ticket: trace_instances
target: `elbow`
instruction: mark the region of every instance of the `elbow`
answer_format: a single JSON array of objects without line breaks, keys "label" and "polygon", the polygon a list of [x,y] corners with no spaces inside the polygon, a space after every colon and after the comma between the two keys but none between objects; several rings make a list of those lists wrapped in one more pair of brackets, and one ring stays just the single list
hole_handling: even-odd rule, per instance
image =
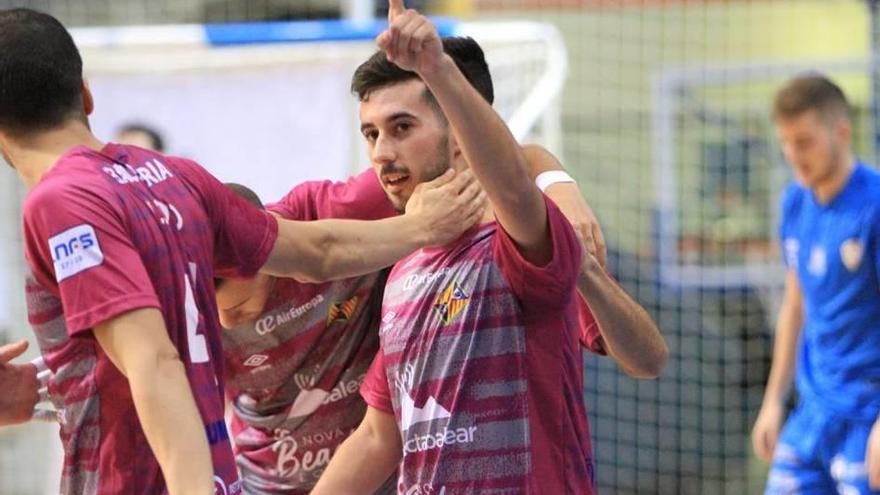
[{"label": "elbow", "polygon": [[334,245],[331,233],[327,233],[322,235],[309,246],[306,253],[302,253],[301,263],[293,278],[302,283],[321,283],[329,281],[333,279],[332,273],[334,264]]},{"label": "elbow", "polygon": [[661,337],[660,341],[651,351],[647,353],[633,366],[625,370],[628,375],[633,378],[649,380],[658,378],[665,369],[668,362],[669,354],[668,347]]},{"label": "elbow", "polygon": [[308,267],[306,273],[304,273],[302,282],[311,283],[323,283],[338,279],[334,271],[337,266],[334,260],[332,248],[328,242],[321,251],[317,253],[313,263]]},{"label": "elbow", "polygon": [[326,274],[326,269],[320,261],[305,267],[298,273],[293,278],[299,282],[303,283],[314,284],[322,283],[328,281]]},{"label": "elbow", "polygon": [[185,367],[176,349],[170,345],[159,348],[146,347],[130,358],[119,363],[118,369],[129,381],[132,387],[139,388],[153,383],[157,380],[167,380],[185,373]]},{"label": "elbow", "polygon": [[149,373],[151,370],[158,370],[170,373],[177,373],[181,371],[185,372],[185,367],[178,352],[175,348],[168,348],[157,351],[151,358],[150,361],[155,364],[151,366],[149,362],[144,362],[142,368]]},{"label": "elbow", "polygon": [[665,369],[668,362],[669,354],[668,346],[662,340],[657,348],[651,354],[650,358],[646,360],[641,379],[655,379],[659,377]]}]

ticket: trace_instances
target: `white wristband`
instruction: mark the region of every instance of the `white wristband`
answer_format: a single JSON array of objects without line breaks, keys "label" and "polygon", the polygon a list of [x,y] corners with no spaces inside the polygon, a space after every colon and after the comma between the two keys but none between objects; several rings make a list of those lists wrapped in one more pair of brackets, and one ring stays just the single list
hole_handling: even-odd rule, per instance
[{"label": "white wristband", "polygon": [[535,180],[536,184],[543,193],[550,186],[557,183],[575,183],[576,181],[566,172],[562,170],[553,170],[540,173]]}]

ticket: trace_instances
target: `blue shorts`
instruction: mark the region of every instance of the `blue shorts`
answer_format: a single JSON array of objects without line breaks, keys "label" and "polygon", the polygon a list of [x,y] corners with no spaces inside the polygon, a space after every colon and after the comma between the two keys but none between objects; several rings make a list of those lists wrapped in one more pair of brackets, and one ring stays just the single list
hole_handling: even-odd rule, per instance
[{"label": "blue shorts", "polygon": [[765,495],[824,495],[829,494],[852,495],[880,494],[880,491],[873,491],[869,489],[865,457],[867,442],[874,420],[844,418],[802,402],[788,419],[782,431],[776,448],[765,491]]}]

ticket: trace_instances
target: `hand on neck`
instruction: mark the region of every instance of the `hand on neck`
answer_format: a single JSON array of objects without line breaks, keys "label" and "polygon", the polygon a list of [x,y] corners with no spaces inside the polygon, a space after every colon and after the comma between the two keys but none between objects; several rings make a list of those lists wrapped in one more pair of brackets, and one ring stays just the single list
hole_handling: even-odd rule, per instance
[{"label": "hand on neck", "polygon": [[[486,202],[486,204],[483,215],[480,220],[478,224],[483,224],[495,221],[494,209],[491,201],[490,200]],[[468,169],[470,167],[462,155],[453,165],[454,170],[458,173]]]}]

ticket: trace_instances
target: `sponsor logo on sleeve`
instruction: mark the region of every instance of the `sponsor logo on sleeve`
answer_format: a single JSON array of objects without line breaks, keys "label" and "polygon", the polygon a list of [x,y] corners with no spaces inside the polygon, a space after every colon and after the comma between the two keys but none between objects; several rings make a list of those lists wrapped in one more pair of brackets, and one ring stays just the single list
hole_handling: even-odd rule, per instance
[{"label": "sponsor logo on sleeve", "polygon": [[94,229],[90,224],[82,224],[66,230],[49,238],[48,242],[53,261],[56,277],[58,283],[85,270],[103,264],[104,256]]},{"label": "sponsor logo on sleeve", "polygon": [[798,268],[798,259],[800,244],[798,240],[794,238],[786,238],[783,245],[784,246],[785,260],[789,268],[796,269]]}]

